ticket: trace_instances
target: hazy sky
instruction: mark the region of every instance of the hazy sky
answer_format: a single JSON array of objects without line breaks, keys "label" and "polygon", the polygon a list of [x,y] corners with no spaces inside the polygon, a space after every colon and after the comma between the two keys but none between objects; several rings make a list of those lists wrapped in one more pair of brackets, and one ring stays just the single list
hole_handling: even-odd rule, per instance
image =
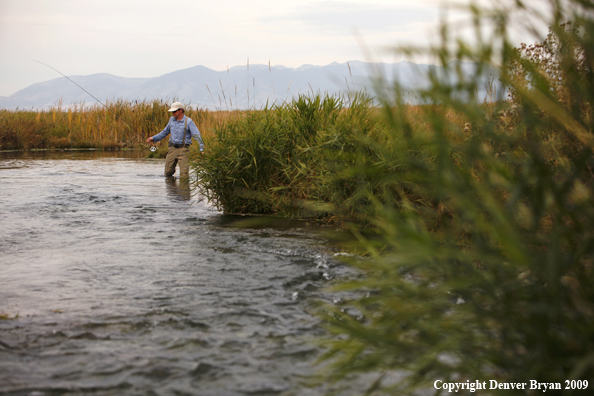
[{"label": "hazy sky", "polygon": [[443,0],[230,0],[207,0],[0,0],[0,95],[8,96],[31,84],[61,77],[56,72],[34,61],[41,61],[68,75],[85,75],[104,72],[126,77],[153,77],[201,64],[215,70],[224,70],[228,67],[257,63],[297,67],[303,64],[325,65],[335,61],[366,60],[354,34],[357,30],[377,61],[397,62],[401,60],[385,49],[391,46],[413,43],[426,44],[436,29],[444,4]]}]

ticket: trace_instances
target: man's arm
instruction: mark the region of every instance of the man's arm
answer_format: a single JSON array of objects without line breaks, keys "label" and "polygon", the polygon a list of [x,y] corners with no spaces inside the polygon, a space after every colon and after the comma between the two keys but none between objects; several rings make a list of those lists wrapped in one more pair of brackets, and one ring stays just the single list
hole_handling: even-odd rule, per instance
[{"label": "man's arm", "polygon": [[188,125],[192,136],[194,138],[198,141],[200,147],[200,151],[203,152],[204,148],[204,143],[202,139],[201,135],[198,129],[193,120],[191,120]]}]

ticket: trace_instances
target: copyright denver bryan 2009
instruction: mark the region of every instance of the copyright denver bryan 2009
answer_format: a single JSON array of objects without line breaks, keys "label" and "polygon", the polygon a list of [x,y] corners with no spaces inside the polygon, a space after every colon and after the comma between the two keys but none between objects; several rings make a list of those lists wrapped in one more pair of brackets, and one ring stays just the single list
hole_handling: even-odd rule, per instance
[{"label": "copyright denver bryan 2009", "polygon": [[444,382],[440,380],[436,380],[433,385],[435,389],[441,389],[446,390],[449,392],[457,392],[461,390],[467,390],[471,392],[474,392],[478,390],[492,390],[496,389],[505,390],[538,390],[545,392],[550,389],[588,389],[588,381],[565,381],[565,387],[562,383],[556,382],[552,382],[548,383],[544,382],[539,382],[535,380],[531,380],[528,382],[499,382],[495,380],[481,381],[476,380],[472,382],[468,380],[465,382]]}]

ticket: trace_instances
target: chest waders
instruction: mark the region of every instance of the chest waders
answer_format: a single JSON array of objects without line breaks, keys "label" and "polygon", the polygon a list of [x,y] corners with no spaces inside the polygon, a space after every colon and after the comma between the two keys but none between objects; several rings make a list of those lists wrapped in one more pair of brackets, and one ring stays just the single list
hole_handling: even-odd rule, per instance
[{"label": "chest waders", "polygon": [[166,159],[165,168],[165,176],[170,177],[175,173],[175,169],[179,162],[180,178],[189,178],[189,162],[188,157],[185,151],[185,136],[187,132],[187,116],[184,125],[183,138],[183,142],[180,148],[176,148],[175,146],[170,146],[168,150]]}]

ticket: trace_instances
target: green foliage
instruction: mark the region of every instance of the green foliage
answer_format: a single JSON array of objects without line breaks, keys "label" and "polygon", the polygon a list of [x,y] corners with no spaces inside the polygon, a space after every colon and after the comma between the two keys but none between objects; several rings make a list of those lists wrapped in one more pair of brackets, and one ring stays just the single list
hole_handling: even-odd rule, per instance
[{"label": "green foliage", "polygon": [[[337,97],[317,95],[313,97],[302,96],[290,102],[274,108],[251,112],[221,125],[215,129],[215,138],[207,142],[209,149],[207,156],[198,158],[194,165],[203,193],[213,202],[228,213],[270,214],[274,213],[290,216],[327,216],[339,214],[348,217],[345,208],[353,214],[355,205],[344,205],[345,200],[353,199],[357,184],[352,181],[363,174],[353,174],[352,169],[362,151],[362,140],[380,133],[384,126],[374,115],[367,98],[362,95],[353,97],[349,108]],[[369,161],[372,155],[364,158]]]},{"label": "green foliage", "polygon": [[[234,213],[277,213],[296,216],[321,215],[343,219],[360,241],[352,250],[366,252],[364,257],[350,261],[362,275],[338,282],[336,288],[351,297],[344,305],[323,304],[318,308],[330,335],[320,341],[326,350],[321,380],[344,381],[347,387],[352,374],[373,373],[378,379],[369,386],[369,393],[412,394],[420,388],[441,393],[432,387],[435,380],[446,382],[488,381],[525,383],[531,381],[565,384],[565,380],[588,380],[594,386],[594,208],[592,204],[594,181],[594,150],[592,107],[594,100],[594,23],[591,19],[594,2],[552,1],[551,33],[542,43],[514,48],[506,35],[513,12],[540,15],[519,1],[510,9],[483,10],[474,5],[468,8],[478,42],[472,45],[452,35],[449,25],[442,25],[442,41],[428,53],[441,61],[445,76],[458,76],[447,80],[430,71],[431,86],[414,94],[418,101],[437,105],[412,106],[402,103],[399,87],[386,94],[380,115],[361,96],[347,108],[337,98],[304,97],[280,107],[251,113],[218,127],[208,154],[194,163],[205,195],[226,211]],[[499,98],[510,92],[510,101],[496,101],[495,87],[488,75],[495,66],[504,86]],[[482,104],[476,93],[480,82],[488,81],[489,96]],[[479,67],[469,75],[464,73],[461,61],[471,61]],[[528,394],[525,390],[489,390],[490,394]],[[402,50],[408,55],[427,54],[415,47]],[[373,238],[363,236],[370,223],[374,228]],[[483,26],[492,26],[491,36],[482,36]],[[571,13],[561,6],[568,3],[580,13]],[[379,78],[378,91],[388,91]]]},{"label": "green foliage", "polygon": [[[470,97],[481,72],[454,87],[435,79],[431,88],[418,94],[441,105],[424,107],[426,129],[422,132],[407,119],[404,108],[386,99],[384,111],[393,135],[404,138],[405,150],[398,153],[384,145],[372,144],[374,150],[388,162],[403,164],[392,175],[392,184],[409,186],[413,191],[392,202],[378,199],[374,191],[367,191],[377,208],[374,223],[382,236],[369,240],[353,229],[372,258],[351,261],[364,276],[340,283],[337,289],[356,294],[345,306],[324,305],[319,309],[332,336],[322,342],[328,349],[323,359],[331,364],[321,378],[339,381],[354,373],[375,372],[379,380],[370,385],[370,393],[411,394],[420,387],[439,393],[433,386],[434,381],[456,382],[496,380],[500,382],[558,382],[565,388],[565,380],[586,379],[594,387],[594,207],[591,203],[594,183],[593,123],[591,118],[594,89],[594,52],[592,2],[579,2],[587,11],[575,16],[559,7],[551,24],[557,34],[560,84],[553,92],[550,82],[539,83],[536,78],[517,79],[517,52],[506,39],[509,13],[471,9],[477,28],[492,23],[497,33],[491,42],[480,42],[475,48],[458,41],[456,50],[452,50],[445,25],[443,45],[432,50],[442,59],[444,68],[455,68],[452,58],[488,65],[496,58],[510,60],[500,68],[503,81],[511,86],[517,106],[512,116],[507,102],[475,106],[452,98],[451,93],[463,91]],[[448,114],[461,114],[469,122],[471,135],[447,131]],[[547,74],[542,62],[527,58],[521,63],[533,71],[532,76]],[[568,35],[559,21],[569,19],[585,29]],[[490,394],[529,394],[526,390],[489,390]],[[404,372],[405,378],[394,383],[390,376]],[[572,391],[547,390],[547,394],[568,394]],[[581,51],[560,51],[571,45]],[[575,53],[583,66],[576,69]],[[435,212],[444,212],[435,223]]]}]

